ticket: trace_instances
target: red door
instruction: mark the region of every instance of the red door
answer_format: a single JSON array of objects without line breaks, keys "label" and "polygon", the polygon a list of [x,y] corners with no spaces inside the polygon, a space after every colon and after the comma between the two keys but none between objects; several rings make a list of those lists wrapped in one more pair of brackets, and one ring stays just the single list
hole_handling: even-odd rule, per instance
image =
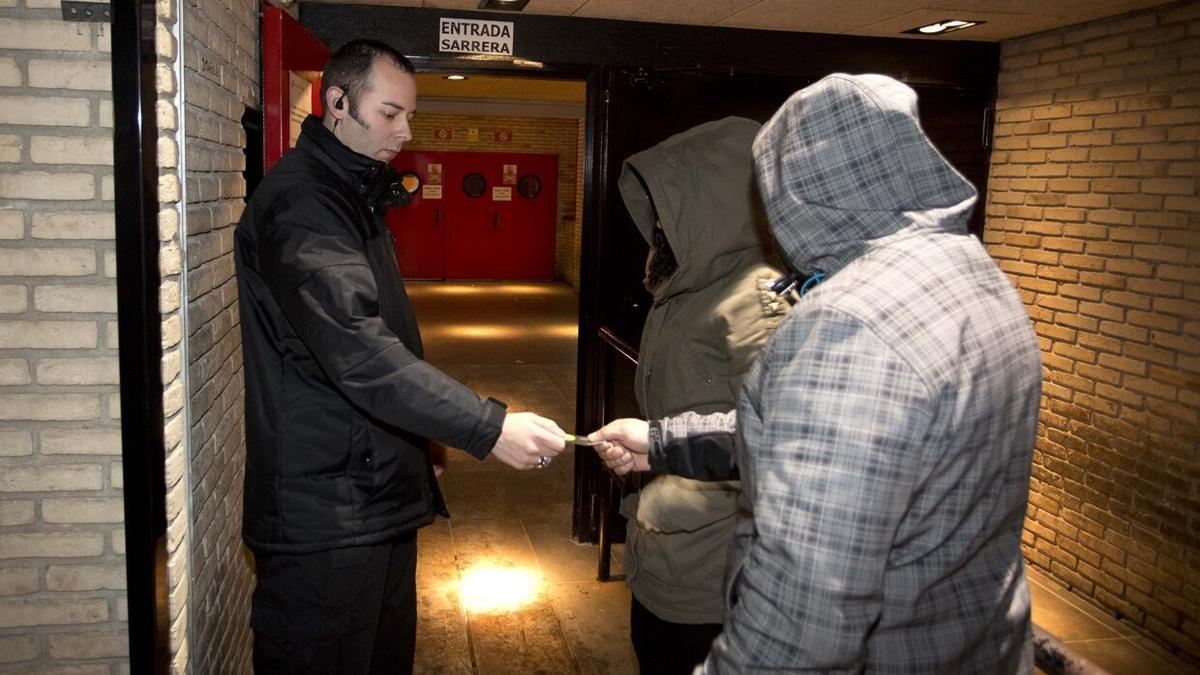
[{"label": "red door", "polygon": [[[554,272],[554,247],[556,211],[557,155],[490,153],[447,153],[446,201],[447,215],[446,248],[446,279],[499,279],[552,280]],[[523,196],[518,189],[518,180],[526,173],[537,176],[541,191]]]},{"label": "red door", "polygon": [[395,238],[402,276],[413,279],[490,279],[553,280],[554,273],[557,172],[558,159],[556,155],[420,151],[401,151],[392,162],[398,172],[414,171],[422,182],[410,206],[389,211],[388,222]]},{"label": "red door", "polygon": [[504,204],[495,202],[493,192],[499,181],[498,172],[488,153],[446,153],[447,165],[446,185],[447,199],[446,279],[492,279],[505,278],[496,273],[497,263],[504,256],[501,225],[505,219],[502,213]]},{"label": "red door", "polygon": [[[262,32],[263,103],[264,115],[264,174],[290,147],[291,90],[290,83],[293,72],[321,72],[332,52],[325,45],[280,8],[265,3],[263,7]],[[319,79],[313,86],[312,109],[314,114],[321,115],[322,109],[319,94]]]},{"label": "red door", "polygon": [[503,162],[510,167],[511,175],[516,175],[516,183],[512,185],[512,211],[510,236],[507,240],[514,278],[549,280],[554,278],[555,247],[557,214],[558,158],[554,155],[521,155],[507,155]]},{"label": "red door", "polygon": [[439,152],[402,151],[391,162],[400,174],[411,172],[417,174],[420,184],[414,193],[412,201],[406,207],[389,209],[387,220],[395,241],[400,270],[404,279],[445,279],[444,174],[444,160]]}]

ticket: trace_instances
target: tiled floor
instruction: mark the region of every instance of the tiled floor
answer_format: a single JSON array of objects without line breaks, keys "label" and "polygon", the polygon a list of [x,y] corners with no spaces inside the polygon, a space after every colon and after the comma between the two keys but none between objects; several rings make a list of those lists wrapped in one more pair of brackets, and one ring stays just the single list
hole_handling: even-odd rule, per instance
[{"label": "tiled floor", "polygon": [[[597,546],[573,543],[570,535],[574,464],[566,453],[544,470],[518,472],[491,458],[482,462],[453,450],[441,481],[452,516],[422,530],[419,539],[419,628],[416,670],[425,673],[635,673],[637,664],[628,640],[629,593],[621,581],[596,582]],[[530,410],[556,420],[564,429],[572,430],[575,408],[577,296],[567,285],[486,283],[466,284],[410,283],[409,290],[420,323],[428,360],[481,394],[503,399],[513,411]],[[527,602],[510,611],[470,610],[460,598],[460,586],[480,564],[498,570],[529,572],[538,582]]]},{"label": "tiled floor", "polygon": [[[418,673],[636,673],[636,662],[628,640],[629,593],[621,581],[595,582],[597,547],[571,541],[572,461],[564,454],[543,471],[517,472],[490,458],[482,463],[453,450],[442,483],[453,517],[423,529],[420,535]],[[409,289],[421,326],[428,359],[482,394],[504,399],[513,410],[531,410],[552,418],[567,430],[574,421],[577,294],[562,284],[452,283],[411,283]],[[1030,570],[1034,622],[1067,644],[1075,653],[1113,674],[1159,675],[1196,672],[1136,631],[1095,609],[1037,570]],[[478,564],[529,572],[539,580],[529,601],[513,611],[495,612],[465,609],[458,592],[464,579]],[[613,574],[620,574],[620,556],[617,550]]]},{"label": "tiled floor", "polygon": [[1200,669],[1192,667],[1176,658],[1152,640],[1142,636],[1131,626],[1097,609],[1042,572],[1031,568],[1028,573],[1034,623],[1064,643],[1074,654],[1115,675],[1174,675],[1186,673],[1200,673]]}]

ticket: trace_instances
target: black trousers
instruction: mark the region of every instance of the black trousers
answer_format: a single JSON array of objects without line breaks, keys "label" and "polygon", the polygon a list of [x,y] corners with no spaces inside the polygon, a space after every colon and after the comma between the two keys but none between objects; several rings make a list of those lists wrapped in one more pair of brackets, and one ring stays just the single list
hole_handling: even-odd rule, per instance
[{"label": "black trousers", "polygon": [[416,604],[415,577],[417,546],[415,533],[395,542],[297,555],[256,555],[257,583],[252,599],[253,659],[256,674],[372,675],[386,673],[412,673],[416,630]]},{"label": "black trousers", "polygon": [[679,624],[660,619],[633,597],[631,611],[631,638],[639,664],[641,675],[690,675],[694,667],[704,661],[710,650],[711,643],[722,631],[722,624]]}]

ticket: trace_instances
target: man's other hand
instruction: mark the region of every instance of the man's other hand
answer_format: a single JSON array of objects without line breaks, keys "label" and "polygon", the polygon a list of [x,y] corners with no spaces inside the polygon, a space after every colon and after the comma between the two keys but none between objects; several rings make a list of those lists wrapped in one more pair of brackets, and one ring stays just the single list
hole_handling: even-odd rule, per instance
[{"label": "man's other hand", "polygon": [[543,468],[564,449],[566,433],[553,421],[530,412],[508,413],[503,423],[501,433],[491,452],[502,462],[518,469]]},{"label": "man's other hand", "polygon": [[588,436],[588,441],[599,442],[594,448],[608,468],[618,475],[624,475],[632,471],[649,471],[648,453],[649,447],[648,431],[650,425],[644,420],[624,418],[613,421]]}]

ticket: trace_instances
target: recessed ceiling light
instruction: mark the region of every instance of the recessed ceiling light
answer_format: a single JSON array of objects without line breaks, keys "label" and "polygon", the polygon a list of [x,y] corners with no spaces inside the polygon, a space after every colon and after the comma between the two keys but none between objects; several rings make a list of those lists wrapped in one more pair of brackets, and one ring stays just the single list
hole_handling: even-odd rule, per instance
[{"label": "recessed ceiling light", "polygon": [[929,35],[939,35],[967,28],[985,23],[984,21],[975,21],[959,19],[945,19],[935,23],[903,31],[903,33]]},{"label": "recessed ceiling light", "polygon": [[469,77],[465,75],[457,74],[450,75],[444,75],[443,78],[447,80],[456,81],[461,81],[469,79]]},{"label": "recessed ceiling light", "polygon": [[481,0],[477,9],[483,9],[504,11],[519,12],[524,9],[529,0]]}]

